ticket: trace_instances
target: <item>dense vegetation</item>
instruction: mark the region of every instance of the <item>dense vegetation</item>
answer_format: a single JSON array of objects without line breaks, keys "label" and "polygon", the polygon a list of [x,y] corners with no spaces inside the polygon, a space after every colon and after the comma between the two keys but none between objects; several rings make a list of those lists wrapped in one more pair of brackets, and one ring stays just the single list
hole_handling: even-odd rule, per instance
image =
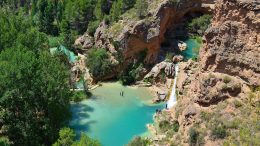
[{"label": "dense vegetation", "polygon": [[[49,53],[49,48],[48,39],[49,32],[55,32],[56,27],[51,25],[59,26],[53,22],[50,26],[49,22],[53,19],[46,16],[49,9],[48,5],[55,5],[49,1],[43,1],[39,0],[35,12],[40,17],[47,17],[40,20],[45,22],[35,23],[35,18],[28,15],[29,8],[27,1],[0,1],[0,16],[0,90],[0,145],[24,145],[28,146],[49,145],[53,144],[57,139],[59,135],[59,131],[62,127],[67,126],[70,116],[70,107],[69,100],[72,95],[69,89],[69,72],[66,59],[63,55],[58,54],[54,56]],[[89,137],[83,136],[83,141],[89,141]],[[52,13],[50,16],[54,16],[58,21],[58,17]],[[36,6],[32,5],[32,12]],[[45,10],[37,9],[41,8]]]},{"label": "dense vegetation", "polygon": [[136,0],[114,0],[110,1],[104,0],[24,0],[12,1],[4,0],[0,2],[0,6],[7,8],[16,13],[22,12],[26,15],[28,15],[30,20],[35,27],[39,28],[39,31],[43,32],[51,36],[59,36],[61,41],[66,47],[70,48],[74,41],[77,35],[82,34],[87,31],[92,35],[93,35],[100,22],[104,20],[111,23],[118,20],[121,15],[122,14],[133,7]]},{"label": "dense vegetation", "polygon": [[82,133],[79,140],[76,140],[76,135],[73,130],[72,130],[69,128],[64,128],[59,131],[59,137],[57,141],[52,145],[55,146],[101,146],[101,144],[96,140],[89,138],[86,134]]},{"label": "dense vegetation", "polygon": [[100,49],[91,49],[89,53],[87,55],[87,65],[91,74],[96,77],[104,76],[108,73],[111,72],[111,67],[112,65],[109,59],[109,55],[107,53],[105,49],[98,48]]},{"label": "dense vegetation", "polygon": [[193,20],[187,23],[187,27],[190,32],[197,33],[201,35],[203,35],[206,30],[209,26],[210,25],[212,16],[207,14],[203,15],[197,18],[191,19]]}]

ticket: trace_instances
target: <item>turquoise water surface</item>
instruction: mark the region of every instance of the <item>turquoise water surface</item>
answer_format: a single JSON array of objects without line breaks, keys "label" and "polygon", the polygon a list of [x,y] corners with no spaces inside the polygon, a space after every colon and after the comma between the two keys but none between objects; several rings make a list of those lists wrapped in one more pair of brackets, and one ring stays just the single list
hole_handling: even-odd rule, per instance
[{"label": "turquoise water surface", "polygon": [[199,52],[198,53],[198,49],[195,48],[200,48],[201,45],[194,39],[188,39],[184,41],[187,45],[187,49],[186,50],[182,52],[182,56],[183,55],[185,59],[189,59],[195,57],[197,57]]},{"label": "turquoise water surface", "polygon": [[50,48],[51,55],[52,54],[53,54],[58,51],[60,51],[64,53],[68,58],[70,62],[74,63],[76,61],[77,57],[74,53],[74,52],[71,51],[64,46],[62,45],[58,46],[60,47]]},{"label": "turquoise water surface", "polygon": [[[136,135],[141,135],[147,132],[146,124],[153,122],[153,115],[157,109],[163,109],[164,104],[153,105],[149,104],[152,98],[147,89],[143,88],[137,88],[125,87],[118,83],[104,83],[103,86],[93,90],[93,98],[88,100],[83,101],[77,104],[73,104],[71,109],[73,114],[72,120],[70,123],[71,127],[79,134],[82,132],[86,132],[90,136],[97,139],[105,146],[122,146],[126,144]],[[120,91],[124,91],[124,96],[120,96]]]}]

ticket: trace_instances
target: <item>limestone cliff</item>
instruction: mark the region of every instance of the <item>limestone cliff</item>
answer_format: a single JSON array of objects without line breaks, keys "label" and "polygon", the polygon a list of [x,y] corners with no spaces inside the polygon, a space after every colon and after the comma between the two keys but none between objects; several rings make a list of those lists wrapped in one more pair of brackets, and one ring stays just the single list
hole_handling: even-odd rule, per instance
[{"label": "limestone cliff", "polygon": [[203,70],[201,71],[210,71],[223,73],[228,74],[234,76],[238,76],[250,84],[260,85],[260,18],[260,8],[259,1],[253,0],[245,0],[247,1],[239,0],[224,0],[217,3],[216,7],[215,15],[212,22],[212,27],[208,29],[203,40],[204,44],[201,50],[200,63]]},{"label": "limestone cliff", "polygon": [[[260,114],[260,57],[259,43],[260,19],[260,3],[256,0],[244,1],[246,0],[216,0],[214,15],[211,27],[206,32],[203,41],[203,45],[200,52],[200,62],[195,62],[191,61],[180,63],[177,87],[178,95],[178,102],[176,106],[168,111],[156,115],[156,125],[157,132],[152,140],[154,145],[210,145],[214,146],[223,145],[260,145],[260,130],[259,126]],[[169,121],[167,130],[162,131],[162,127],[167,127],[165,120]],[[178,127],[173,130],[170,127]]]},{"label": "limestone cliff", "polygon": [[[181,19],[186,13],[191,12],[200,11],[204,13],[207,13],[213,9],[214,9],[214,0],[182,0],[178,2],[173,0],[149,0],[148,13],[147,17],[141,20],[135,16],[134,9],[130,10],[121,16],[121,20],[109,26],[104,23],[101,23],[95,34],[94,39],[86,34],[77,39],[75,43],[75,47],[85,50],[89,49],[93,46],[106,48],[109,52],[113,53],[118,51],[119,47],[123,53],[125,60],[130,59],[135,57],[139,52],[144,50],[144,48],[148,50],[147,54],[146,61],[151,63],[155,61],[157,57],[161,44],[164,40],[164,36],[166,31]],[[114,46],[114,42],[119,42],[119,46]],[[90,43],[92,39],[94,42]]]}]

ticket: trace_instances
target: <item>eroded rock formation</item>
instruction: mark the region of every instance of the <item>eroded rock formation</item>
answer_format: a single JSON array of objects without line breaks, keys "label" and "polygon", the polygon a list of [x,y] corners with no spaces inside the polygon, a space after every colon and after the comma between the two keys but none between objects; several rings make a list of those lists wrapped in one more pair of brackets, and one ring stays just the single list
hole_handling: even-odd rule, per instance
[{"label": "eroded rock formation", "polygon": [[[177,22],[181,20],[181,19],[186,13],[191,12],[200,11],[204,13],[211,11],[214,7],[214,0],[182,0],[178,3],[174,3],[173,1],[169,0],[162,0],[160,1],[153,1],[149,2],[148,12],[148,17],[142,20],[138,20],[138,18],[130,18],[126,14],[122,16],[122,20],[113,24],[112,26],[108,26],[104,23],[101,23],[95,34],[93,43],[96,47],[100,47],[105,48],[112,53],[116,52],[118,48],[114,47],[114,42],[119,42],[119,46],[122,50],[125,60],[133,58],[141,51],[146,49],[148,50],[146,58],[146,61],[150,63],[155,61],[157,58],[161,43],[164,41],[164,35],[168,28],[173,26]],[[81,37],[75,42],[75,46],[80,49],[86,50],[91,48],[92,44],[88,41],[93,39],[86,34]]]},{"label": "eroded rock formation", "polygon": [[[260,131],[253,126],[257,123],[254,119],[259,119],[260,97],[260,46],[259,35],[260,27],[260,3],[256,0],[216,0],[214,15],[211,27],[206,32],[203,41],[203,45],[200,52],[200,61],[196,62],[190,61],[179,64],[179,70],[177,87],[178,95],[178,104],[169,112],[162,116],[169,115],[168,121],[173,121],[177,120],[180,126],[178,132],[155,142],[156,144],[165,145],[171,144],[176,145],[224,145],[224,143],[228,145],[259,145]],[[197,135],[196,140],[191,142],[192,133],[191,128]],[[246,134],[242,135],[240,133],[246,129],[253,129]],[[249,140],[243,138],[245,135],[251,137]],[[220,129],[223,130],[219,133],[215,132]],[[160,132],[158,135],[165,134]],[[239,123],[236,126],[235,122]]]},{"label": "eroded rock formation", "polygon": [[243,0],[223,0],[217,3],[215,7],[216,11],[212,23],[212,27],[206,31],[205,36],[203,42],[203,46],[200,53],[200,63],[203,70],[201,71],[210,71],[223,73],[228,74],[232,76],[238,76],[250,84],[260,85],[260,12],[259,14],[260,8],[259,1],[253,0],[241,1]]}]

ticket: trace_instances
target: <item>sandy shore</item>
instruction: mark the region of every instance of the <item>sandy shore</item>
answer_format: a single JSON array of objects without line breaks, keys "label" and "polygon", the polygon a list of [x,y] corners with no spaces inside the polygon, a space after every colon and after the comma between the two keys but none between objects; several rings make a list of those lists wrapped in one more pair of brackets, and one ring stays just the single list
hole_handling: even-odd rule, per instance
[{"label": "sandy shore", "polygon": [[157,92],[158,93],[164,94],[163,93],[167,94],[170,88],[171,83],[171,79],[168,79],[165,84],[158,83],[156,84],[147,84],[142,82],[138,82],[134,85],[127,86],[130,88],[134,88],[134,89],[142,87],[143,88],[149,89],[148,90],[150,94],[151,94],[153,98],[152,100],[158,98]]}]

